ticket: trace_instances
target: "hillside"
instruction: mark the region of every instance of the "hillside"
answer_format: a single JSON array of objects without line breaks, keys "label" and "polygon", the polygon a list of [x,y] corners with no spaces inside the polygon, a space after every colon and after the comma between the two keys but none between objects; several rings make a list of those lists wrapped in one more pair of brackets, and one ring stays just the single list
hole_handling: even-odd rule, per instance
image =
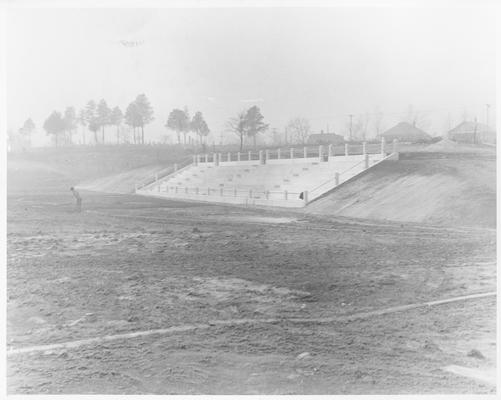
[{"label": "hillside", "polygon": [[8,160],[9,169],[13,166],[19,169],[23,164],[28,168],[36,164],[42,165],[46,168],[51,168],[67,175],[73,180],[79,182],[86,180],[101,178],[108,175],[122,173],[137,168],[155,165],[171,166],[175,163],[181,164],[190,159],[193,153],[191,149],[185,149],[181,146],[163,145],[124,145],[118,146],[108,145],[100,146],[78,146],[55,148],[44,148],[32,149],[28,152],[22,153],[8,153]]},{"label": "hillside", "polygon": [[396,162],[384,162],[359,179],[341,186],[336,190],[306,207],[304,211],[308,213],[395,221],[453,225],[496,227],[496,163],[495,156],[492,151],[486,154],[460,153],[413,153],[401,154],[401,160]]},{"label": "hillside", "polygon": [[139,185],[149,183],[154,179],[155,174],[159,174],[161,176],[173,172],[174,170],[173,166],[158,165],[156,164],[137,168],[127,171],[115,174],[108,175],[104,177],[85,181],[76,185],[78,189],[80,189],[110,193],[117,193],[122,194],[133,193],[137,183]]}]

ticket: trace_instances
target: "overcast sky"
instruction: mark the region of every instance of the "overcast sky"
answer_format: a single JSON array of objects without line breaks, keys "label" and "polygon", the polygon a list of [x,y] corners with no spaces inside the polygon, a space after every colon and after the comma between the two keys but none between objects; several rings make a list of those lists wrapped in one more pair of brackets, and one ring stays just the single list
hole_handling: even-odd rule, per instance
[{"label": "overcast sky", "polygon": [[[450,116],[452,124],[460,122],[465,110],[470,118],[485,122],[485,103],[491,103],[491,124],[495,107],[495,16],[489,8],[338,8],[141,9],[12,9],[8,11],[7,87],[8,127],[18,129],[26,118],[31,117],[37,126],[38,144],[46,137],[41,128],[46,117],[54,110],[64,111],[65,106],[83,107],[88,100],[105,98],[110,106],[118,105],[123,109],[140,93],[147,94],[155,111],[155,120],[146,130],[147,140],[155,140],[168,132],[163,126],[171,109],[187,106],[191,113],[202,110],[212,131],[218,139],[226,120],[240,110],[257,104],[272,127],[282,129],[290,118],[299,116],[310,119],[313,130],[330,129],[345,135],[349,114],[374,113],[377,109],[385,114],[384,126],[388,128],[403,117],[409,105],[424,113],[430,121],[429,133],[443,134]],[[139,47],[124,47],[122,40],[143,42]]]}]

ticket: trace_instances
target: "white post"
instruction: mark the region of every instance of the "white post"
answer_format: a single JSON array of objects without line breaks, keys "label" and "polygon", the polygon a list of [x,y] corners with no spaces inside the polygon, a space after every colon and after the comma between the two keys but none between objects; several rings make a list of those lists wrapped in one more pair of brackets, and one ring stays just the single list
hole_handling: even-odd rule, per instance
[{"label": "white post", "polygon": [[336,186],[339,185],[339,180],[340,176],[339,172],[336,172],[335,175],[335,182]]},{"label": "white post", "polygon": [[251,158],[251,151],[248,151],[248,159],[250,162]]},{"label": "white post", "polygon": [[304,202],[307,203],[308,201],[308,191],[304,191],[303,194],[304,198]]},{"label": "white post", "polygon": [[277,159],[281,159],[281,150],[279,147],[277,150]]},{"label": "white post", "polygon": [[263,151],[261,150],[259,150],[259,161],[261,165],[263,162]]},{"label": "white post", "polygon": [[213,153],[213,163],[216,167],[218,164],[217,154],[215,153]]},{"label": "white post", "polygon": [[264,161],[266,164],[267,160],[269,160],[269,151],[267,148],[265,151],[265,157]]},{"label": "white post", "polygon": [[364,158],[365,169],[368,169],[369,167],[369,156],[370,155],[366,154],[365,153]]},{"label": "white post", "polygon": [[384,158],[385,154],[385,137],[382,137],[381,140],[381,154]]},{"label": "white post", "polygon": [[322,153],[323,151],[323,146],[321,145],[319,145],[319,160],[320,162],[323,161]]},{"label": "white post", "polygon": [[363,155],[366,155],[367,151],[366,150],[366,144],[365,140],[362,144],[362,151]]},{"label": "white post", "polygon": [[303,154],[304,158],[307,158],[307,149],[305,146],[303,149]]},{"label": "white post", "polygon": [[241,154],[239,151],[237,154],[237,161],[240,162],[241,158]]},{"label": "white post", "polygon": [[346,142],[345,147],[345,156],[348,156],[349,154],[348,145]]},{"label": "white post", "polygon": [[222,153],[218,153],[218,166],[222,161]]},{"label": "white post", "polygon": [[290,159],[293,159],[294,157],[294,148],[290,148]]},{"label": "white post", "polygon": [[205,157],[205,162],[207,165],[208,161],[208,155],[206,152]]},{"label": "white post", "polygon": [[227,161],[230,162],[231,160],[231,154],[232,153],[228,152],[227,157]]},{"label": "white post", "polygon": [[328,149],[328,156],[329,158],[333,156],[333,145],[331,144],[329,144]]}]

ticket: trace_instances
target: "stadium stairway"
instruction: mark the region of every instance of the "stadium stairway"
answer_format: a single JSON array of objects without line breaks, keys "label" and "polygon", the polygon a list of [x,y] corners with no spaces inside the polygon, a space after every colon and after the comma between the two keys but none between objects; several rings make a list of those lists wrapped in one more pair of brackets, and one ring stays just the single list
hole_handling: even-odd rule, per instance
[{"label": "stadium stairway", "polygon": [[[346,182],[363,173],[383,160],[398,158],[398,152],[389,155],[385,153],[333,156],[319,154],[315,157],[297,158],[270,159],[267,152],[266,158],[261,155],[256,160],[248,159],[244,161],[222,161],[221,156],[214,155],[211,160],[195,155],[193,163],[168,175],[156,180],[152,183],[136,188],[136,193],[141,195],[195,201],[236,204],[253,206],[303,207]],[[227,160],[231,160],[229,153]]]}]

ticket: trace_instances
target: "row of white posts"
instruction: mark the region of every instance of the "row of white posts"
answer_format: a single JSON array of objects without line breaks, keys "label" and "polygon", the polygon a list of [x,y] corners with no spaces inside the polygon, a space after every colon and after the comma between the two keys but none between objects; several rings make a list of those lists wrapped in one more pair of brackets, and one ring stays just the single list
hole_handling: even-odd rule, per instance
[{"label": "row of white posts", "polygon": [[[190,190],[188,187],[181,187],[177,186],[171,187],[168,186],[164,188],[166,193],[179,194],[183,193],[188,195]],[[208,187],[206,190],[206,196],[214,195],[218,195],[221,197],[232,197],[230,194],[225,196],[224,192],[224,188],[215,189]],[[292,194],[296,196],[301,195],[298,193],[291,193],[285,189],[283,192],[283,200],[288,200]],[[205,191],[201,192],[200,187],[191,188],[192,194],[199,195],[205,195]],[[308,191],[302,191],[302,198],[307,204],[308,200]],[[266,191],[257,193],[263,193],[266,200],[269,200],[271,192],[267,189]],[[253,195],[256,194],[252,189],[249,189],[246,198],[253,198]],[[233,197],[239,197],[238,196],[238,191],[235,187],[233,190]],[[339,183],[339,173],[336,172],[335,177],[337,186]],[[157,191],[160,192],[160,186],[161,185],[157,186]]]},{"label": "row of white posts", "polygon": [[[197,165],[202,162],[205,163],[209,163],[209,154],[202,155],[193,155],[193,163]],[[269,160],[270,151],[267,149],[265,150],[260,150],[258,154],[259,156],[259,163],[264,165],[265,160]],[[213,153],[212,158],[213,165],[219,165],[223,160],[223,153]],[[231,153],[227,152],[226,162],[235,161],[240,162],[244,153],[238,152],[236,160],[232,160]],[[384,138],[381,139],[381,154],[384,158],[386,144]],[[318,156],[319,161],[323,161],[323,150],[324,146],[320,145]],[[295,158],[295,149],[290,147],[288,160]],[[367,146],[366,142],[362,142],[362,155],[367,156]],[[332,143],[328,147],[328,157],[332,157],[334,156]],[[397,152],[397,139],[394,139],[392,153]],[[345,143],[345,156],[349,156],[349,145]],[[282,159],[282,152],[280,148],[277,151],[277,159]],[[303,158],[307,158],[307,147],[303,147]],[[247,154],[247,160],[252,160],[252,153],[250,150]],[[175,164],[175,171],[177,171],[177,164]]]},{"label": "row of white posts", "polygon": [[[369,155],[366,151],[366,142],[363,142],[362,149],[364,157],[364,169],[369,169]],[[213,160],[217,166],[222,160],[222,154],[220,153],[214,154]],[[382,137],[381,146],[381,155],[385,157],[385,139]],[[340,176],[339,172],[335,172],[335,186],[339,185],[340,181]],[[304,191],[302,198],[306,204],[308,201],[308,191]],[[396,153],[398,143],[396,139],[393,142],[393,147],[392,152]],[[201,157],[199,154],[193,157],[195,165],[200,161]],[[319,159],[322,160],[322,150],[323,146],[319,146]],[[217,193],[217,189],[207,188],[207,195],[210,195],[211,190]],[[289,196],[288,191],[284,191],[284,200],[288,200]],[[290,157],[294,159],[294,148],[290,148]],[[332,145],[329,145],[329,157],[333,156],[332,149]],[[345,156],[348,156],[348,145],[345,143]],[[277,149],[277,158],[280,159],[281,153],[281,149]],[[263,164],[262,150],[259,153],[259,159]],[[240,161],[241,157],[241,153],[237,152],[237,161]],[[266,199],[269,199],[269,191],[264,192]],[[304,146],[304,159],[307,155],[307,148]],[[174,172],[178,171],[178,164],[174,164]],[[220,196],[224,197],[223,188],[220,188]],[[231,153],[228,153],[227,161],[231,161]],[[249,190],[248,198],[252,198],[252,190]],[[199,195],[199,188],[195,188],[195,194]],[[205,162],[208,163],[208,154],[205,154]],[[155,182],[158,182],[158,174],[155,174]],[[266,159],[268,159],[268,150],[265,149]],[[174,189],[176,195],[178,192],[178,188],[177,185]],[[237,191],[235,188],[234,193],[234,197],[237,197]],[[251,158],[251,153],[249,150],[248,155],[250,161]],[[188,188],[184,188],[186,195],[188,192]],[[134,189],[138,190],[138,185],[136,184]],[[160,186],[158,186],[158,191],[160,191]],[[167,192],[170,190],[167,186]]]}]

